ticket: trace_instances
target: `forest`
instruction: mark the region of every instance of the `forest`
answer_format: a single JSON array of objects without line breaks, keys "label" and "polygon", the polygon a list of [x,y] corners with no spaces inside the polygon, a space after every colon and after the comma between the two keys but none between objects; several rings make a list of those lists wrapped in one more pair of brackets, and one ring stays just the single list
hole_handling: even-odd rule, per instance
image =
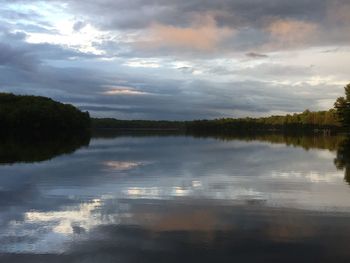
[{"label": "forest", "polygon": [[112,128],[116,129],[137,130],[143,129],[152,130],[174,130],[183,131],[191,133],[197,133],[206,132],[207,133],[226,132],[269,131],[286,131],[301,130],[305,131],[312,130],[330,130],[334,131],[339,130],[342,128],[336,109],[332,109],[328,111],[313,112],[306,109],[303,113],[283,116],[273,116],[261,118],[225,118],[210,120],[178,121],[156,121],[134,120],[130,121],[126,120],[119,120],[111,118],[92,118],[92,127],[96,129],[108,129]]},{"label": "forest", "polygon": [[225,118],[210,120],[178,121],[156,121],[134,120],[130,121],[126,120],[119,120],[111,118],[92,118],[92,127],[96,129],[111,129],[109,128],[135,130],[139,129],[160,130],[177,130],[190,133],[235,133],[267,131],[288,132],[300,131],[301,132],[333,132],[344,131],[350,126],[350,83],[345,88],[345,97],[341,97],[336,100],[333,108],[326,111],[314,111],[306,110],[301,113],[288,114],[283,116],[273,116],[257,118]]},{"label": "forest", "polygon": [[16,95],[9,93],[0,93],[0,129],[1,133],[40,133],[40,136],[58,133],[68,133],[84,131],[90,128],[90,117],[88,112],[83,112],[69,104],[64,104],[45,97],[38,96]]},{"label": "forest", "polygon": [[334,104],[334,108],[324,111],[314,111],[306,110],[301,113],[288,114],[283,116],[273,116],[257,118],[225,118],[210,120],[178,121],[125,120],[121,120],[112,118],[90,118],[89,113],[81,111],[75,107],[69,104],[64,104],[45,97],[16,95],[5,93],[0,93],[0,125],[1,131],[47,131],[50,133],[70,131],[68,132],[95,129],[144,130],[175,131],[198,134],[205,133],[236,133],[259,132],[273,131],[280,132],[291,132],[295,131],[308,132],[329,132],[347,131],[350,125],[350,83],[345,88],[345,97],[339,97]]}]

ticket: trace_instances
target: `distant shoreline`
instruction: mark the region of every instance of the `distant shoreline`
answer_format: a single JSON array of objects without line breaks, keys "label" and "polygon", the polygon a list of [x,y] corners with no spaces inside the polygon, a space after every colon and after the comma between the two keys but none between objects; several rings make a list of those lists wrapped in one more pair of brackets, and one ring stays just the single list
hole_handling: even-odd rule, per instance
[{"label": "distant shoreline", "polygon": [[93,128],[93,130],[106,130],[123,131],[183,131],[183,129],[161,128],[112,128],[108,127],[106,128],[100,127],[98,128]]},{"label": "distant shoreline", "polygon": [[[348,113],[347,108],[343,109],[339,101],[337,108],[326,111],[320,111],[314,112],[307,110],[301,113],[289,114],[283,116],[279,115],[257,118],[226,118],[207,120],[179,121],[149,120],[123,120],[112,118],[91,118],[89,112],[83,112],[74,106],[69,104],[64,104],[45,97],[38,96],[16,95],[9,93],[0,93],[0,132],[5,133],[10,133],[34,135],[53,136],[62,134],[85,133],[91,130],[111,130],[123,132],[178,132],[200,134],[241,133],[255,133],[268,132],[291,133],[322,133],[327,134],[343,132],[347,131],[349,120],[346,118]],[[339,114],[343,111],[343,115]]]}]

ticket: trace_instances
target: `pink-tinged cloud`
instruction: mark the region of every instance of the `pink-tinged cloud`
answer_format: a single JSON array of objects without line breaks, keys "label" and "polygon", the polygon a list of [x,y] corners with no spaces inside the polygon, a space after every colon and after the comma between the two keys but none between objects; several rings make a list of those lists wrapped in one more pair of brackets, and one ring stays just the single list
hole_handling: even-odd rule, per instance
[{"label": "pink-tinged cloud", "polygon": [[193,23],[188,27],[179,27],[170,25],[166,25],[157,23],[152,25],[149,29],[147,38],[143,37],[140,40],[137,44],[138,47],[144,49],[155,49],[160,48],[196,50],[199,51],[212,51],[216,49],[223,40],[235,33],[235,30],[227,27],[219,27],[214,19],[210,16],[201,16],[195,18]]},{"label": "pink-tinged cloud", "polygon": [[338,39],[339,43],[340,44],[344,44],[348,45],[350,41],[350,3],[348,4],[340,4],[336,2],[332,4],[331,4],[327,11],[327,17],[329,24],[332,28],[333,29],[326,33],[329,38],[334,38]]},{"label": "pink-tinged cloud", "polygon": [[109,89],[101,93],[107,95],[144,95],[149,94],[149,93],[137,90],[129,87],[119,86],[112,86],[107,88]]},{"label": "pink-tinged cloud", "polygon": [[135,168],[136,168],[142,165],[144,163],[131,161],[130,162],[124,161],[106,161],[108,162],[104,162],[104,165],[109,168],[113,170],[117,170],[121,171],[128,170]]},{"label": "pink-tinged cloud", "polygon": [[331,4],[327,10],[327,19],[334,25],[332,26],[337,26],[337,25],[342,27],[344,26],[348,28],[350,28],[350,3],[348,4],[340,4],[336,2],[335,2]]},{"label": "pink-tinged cloud", "polygon": [[287,19],[289,20],[279,19],[270,23],[266,30],[270,34],[271,38],[271,43],[269,43],[269,46],[274,47],[279,47],[284,46],[288,48],[301,46],[307,43],[311,42],[318,37],[318,29],[319,31],[318,25],[310,22],[295,20]]}]

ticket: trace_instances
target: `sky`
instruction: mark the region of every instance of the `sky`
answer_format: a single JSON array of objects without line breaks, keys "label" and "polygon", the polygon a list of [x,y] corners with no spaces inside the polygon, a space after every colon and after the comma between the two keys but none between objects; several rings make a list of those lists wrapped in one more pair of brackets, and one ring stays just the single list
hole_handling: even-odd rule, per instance
[{"label": "sky", "polygon": [[301,112],[306,109],[315,110],[326,110],[331,108],[335,99],[343,94],[343,87],[350,82],[350,1],[346,0],[181,0],[48,0],[44,1],[26,0],[0,0],[0,91],[47,96],[65,103],[71,103],[95,117],[112,117],[122,119],[143,119],[184,120],[228,117],[263,116]]}]

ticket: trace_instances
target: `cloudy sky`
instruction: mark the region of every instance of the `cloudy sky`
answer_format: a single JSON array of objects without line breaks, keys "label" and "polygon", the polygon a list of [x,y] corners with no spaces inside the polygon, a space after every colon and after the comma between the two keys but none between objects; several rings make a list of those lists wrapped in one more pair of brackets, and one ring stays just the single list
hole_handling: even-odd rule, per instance
[{"label": "cloudy sky", "polygon": [[195,0],[48,0],[44,1],[26,0],[0,0],[0,90],[21,94],[31,94],[48,96],[60,101],[73,104],[84,110],[88,110],[93,116],[127,119],[163,119],[176,120],[225,117],[258,116],[299,112],[307,108],[314,110],[323,110],[331,107],[336,97],[343,93],[343,86],[350,81],[350,2],[346,0]]}]

